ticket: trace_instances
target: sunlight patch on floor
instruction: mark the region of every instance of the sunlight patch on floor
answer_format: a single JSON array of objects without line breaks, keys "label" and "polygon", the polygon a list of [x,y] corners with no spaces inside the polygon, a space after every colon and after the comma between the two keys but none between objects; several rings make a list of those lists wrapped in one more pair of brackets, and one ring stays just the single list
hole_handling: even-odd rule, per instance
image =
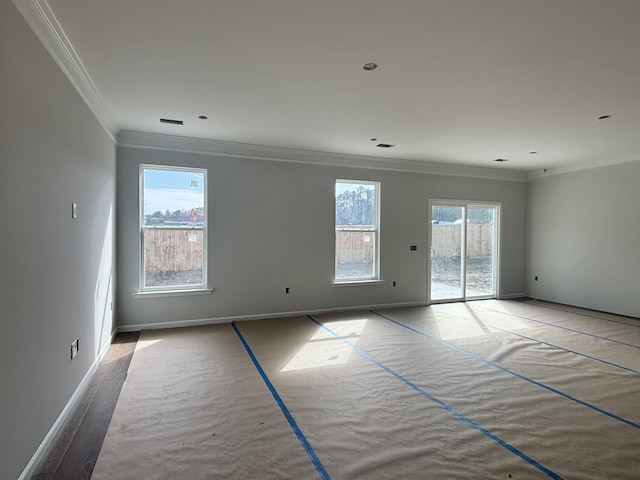
[{"label": "sunlight patch on floor", "polygon": [[469,320],[449,317],[438,321],[437,325],[439,332],[439,337],[443,340],[449,340],[473,337],[485,335],[487,333],[482,326]]},{"label": "sunlight patch on floor", "polygon": [[[281,372],[300,370],[312,368],[333,366],[347,363],[352,352],[352,348],[323,328],[319,327],[317,332],[312,336],[308,343],[303,346],[284,367]],[[327,323],[327,327],[334,332],[355,344],[367,323],[367,319],[356,319],[347,321],[331,322]]]},{"label": "sunlight patch on floor", "polygon": [[436,311],[445,315],[439,317],[436,321],[439,332],[439,337],[444,340],[450,340],[475,337],[494,333],[498,333],[504,330],[513,331],[528,329],[530,327],[521,319],[512,315],[507,312],[497,314],[480,310],[475,310],[465,303],[458,303],[456,304],[443,304],[438,306]]},{"label": "sunlight patch on floor", "polygon": [[139,351],[154,345],[162,341],[162,337],[157,339],[149,340],[140,340],[138,341],[136,346],[136,350]]}]

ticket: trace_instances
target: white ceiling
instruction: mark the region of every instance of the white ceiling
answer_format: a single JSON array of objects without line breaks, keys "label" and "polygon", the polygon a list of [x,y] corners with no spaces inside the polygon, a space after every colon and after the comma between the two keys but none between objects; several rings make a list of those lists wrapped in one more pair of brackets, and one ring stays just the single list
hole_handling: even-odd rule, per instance
[{"label": "white ceiling", "polygon": [[[114,134],[127,130],[314,151],[526,171],[566,169],[640,159],[640,0],[109,0],[13,0],[66,71],[105,126]],[[160,124],[160,117],[184,120],[184,126]],[[380,66],[369,73],[361,68],[368,61]],[[397,145],[391,149],[377,148],[377,142]],[[496,158],[510,159],[508,163],[493,163]]]}]

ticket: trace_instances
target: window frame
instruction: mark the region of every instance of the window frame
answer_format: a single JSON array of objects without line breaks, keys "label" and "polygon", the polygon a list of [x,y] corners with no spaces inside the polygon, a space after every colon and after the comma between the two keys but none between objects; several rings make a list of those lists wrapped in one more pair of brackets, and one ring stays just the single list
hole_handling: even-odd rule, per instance
[{"label": "window frame", "polygon": [[[139,250],[139,291],[133,296],[147,296],[176,294],[181,295],[204,293],[210,293],[214,290],[208,288],[208,196],[208,169],[204,168],[167,165],[139,164],[139,203],[138,207],[139,213],[138,219],[139,229],[138,236]],[[144,173],[148,170],[161,170],[177,172],[191,172],[203,175],[203,203],[205,219],[202,226],[195,225],[175,226],[160,226],[156,225],[150,226],[144,224],[145,218],[144,208],[145,192]],[[197,284],[145,286],[146,273],[145,268],[145,232],[151,230],[186,231],[202,231],[202,282]]]},{"label": "window frame", "polygon": [[[336,286],[366,284],[378,284],[382,282],[380,275],[380,217],[381,195],[381,182],[370,180],[356,180],[340,178],[335,180],[333,201],[334,207],[334,276],[332,285]],[[374,223],[373,228],[369,229],[355,228],[350,228],[344,226],[338,227],[336,215],[336,188],[339,183],[358,185],[368,185],[374,187],[375,206]],[[338,232],[368,232],[374,237],[373,268],[373,275],[365,277],[337,277],[338,260],[337,237]]]}]

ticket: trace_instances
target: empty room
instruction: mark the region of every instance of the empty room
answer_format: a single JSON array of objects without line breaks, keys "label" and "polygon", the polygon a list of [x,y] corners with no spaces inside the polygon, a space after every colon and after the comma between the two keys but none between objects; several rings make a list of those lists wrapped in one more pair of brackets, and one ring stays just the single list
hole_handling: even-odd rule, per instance
[{"label": "empty room", "polygon": [[0,197],[2,201],[0,361],[0,479],[91,479],[636,479],[640,477],[640,147],[640,3],[636,0],[260,0],[164,1],[0,0]]}]

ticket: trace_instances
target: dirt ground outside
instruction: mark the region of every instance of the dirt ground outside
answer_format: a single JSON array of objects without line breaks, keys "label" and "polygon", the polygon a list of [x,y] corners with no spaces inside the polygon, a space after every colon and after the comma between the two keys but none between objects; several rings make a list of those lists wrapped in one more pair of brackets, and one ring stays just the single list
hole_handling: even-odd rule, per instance
[{"label": "dirt ground outside", "polygon": [[200,285],[202,282],[202,269],[196,270],[170,271],[150,272],[146,272],[145,287],[166,286]]},{"label": "dirt ground outside", "polygon": [[[480,256],[467,258],[467,288],[477,291],[489,293],[493,291],[492,278],[493,265],[491,256]],[[202,281],[202,270],[186,270],[182,271],[147,272],[145,282],[147,287],[158,286],[172,286],[199,285]],[[440,283],[455,287],[460,287],[460,277],[461,259],[457,257],[449,258],[437,257],[432,259],[433,265],[432,282]],[[337,265],[336,274],[337,278],[354,279],[371,277],[373,273],[373,262],[344,262]]]},{"label": "dirt ground outside", "polygon": [[[467,257],[466,265],[467,269],[466,282],[467,288],[475,291],[489,293],[493,292],[493,264],[491,256]],[[455,287],[461,287],[460,273],[461,269],[461,260],[458,256],[453,258],[436,258],[432,259],[433,267],[432,281]]]},{"label": "dirt ground outside", "polygon": [[[490,255],[467,258],[467,277],[466,275],[467,288],[476,291],[490,293],[493,291],[493,263]],[[460,271],[461,269],[461,259],[458,257],[436,257],[432,259],[433,265],[433,269],[432,282],[439,283],[455,287],[461,287]],[[347,278],[354,279],[372,277],[373,266],[372,262],[345,262],[337,264],[336,274],[337,278]]]}]

